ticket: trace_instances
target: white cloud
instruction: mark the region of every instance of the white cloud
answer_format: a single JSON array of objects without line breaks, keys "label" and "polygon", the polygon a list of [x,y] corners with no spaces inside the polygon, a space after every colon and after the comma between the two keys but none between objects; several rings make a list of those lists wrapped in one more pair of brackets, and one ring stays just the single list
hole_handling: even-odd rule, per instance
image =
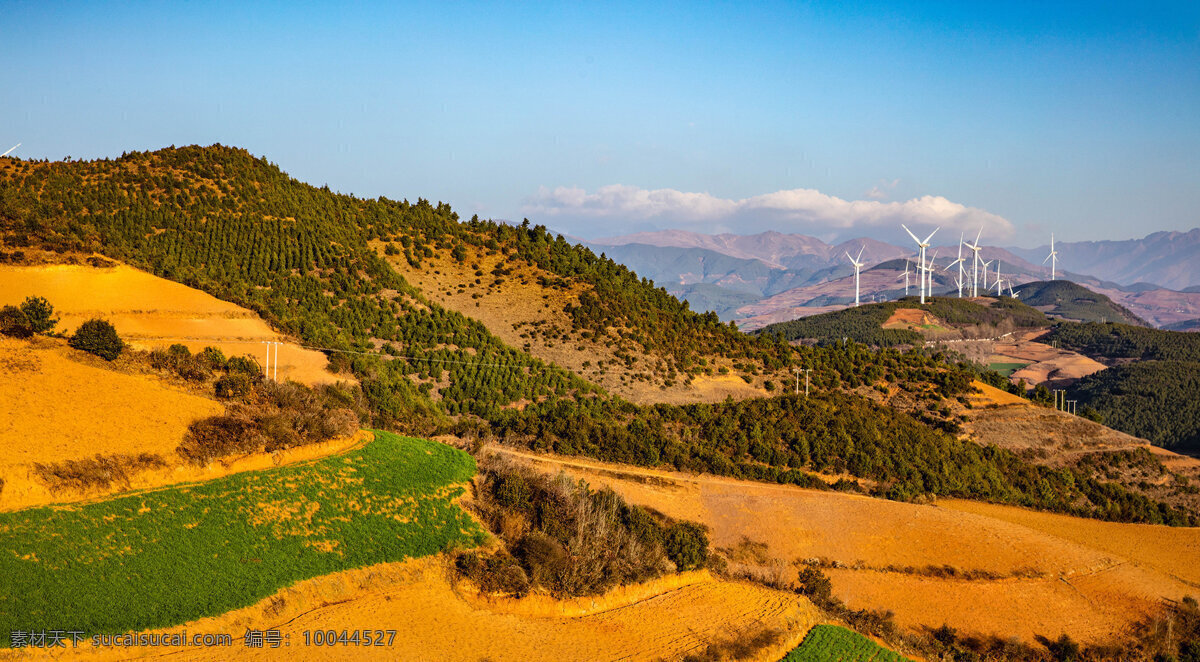
[{"label": "white cloud", "polygon": [[986,226],[986,234],[995,239],[1012,237],[1014,230],[1012,223],[998,215],[951,201],[943,197],[927,195],[902,202],[885,202],[877,200],[846,200],[811,189],[784,190],[736,200],[717,197],[706,193],[693,193],[667,189],[648,190],[626,185],[608,185],[591,192],[575,187],[541,188],[526,200],[522,210],[525,215],[542,222],[553,219],[555,225],[571,227],[577,232],[591,230],[609,234],[650,227],[687,229],[696,231],[749,233],[769,229],[826,236],[841,236],[878,229],[890,234],[902,223],[911,226],[940,226],[945,231],[975,231],[982,225]]}]

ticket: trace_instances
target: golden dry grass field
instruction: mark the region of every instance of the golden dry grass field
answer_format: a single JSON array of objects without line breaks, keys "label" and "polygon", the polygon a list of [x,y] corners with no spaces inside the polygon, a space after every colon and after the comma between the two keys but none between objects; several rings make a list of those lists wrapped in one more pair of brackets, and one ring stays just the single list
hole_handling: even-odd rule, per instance
[{"label": "golden dry grass field", "polygon": [[[96,497],[118,490],[141,489],[218,477],[223,475],[326,455],[360,442],[366,434],[269,455],[250,456],[202,468],[185,465],[175,452],[191,422],[224,412],[224,406],[213,398],[203,397],[156,376],[120,372],[101,359],[67,347],[64,340],[38,337],[30,341],[0,337],[0,504],[0,511]],[[162,460],[162,466],[145,469],[107,487],[81,491],[54,491],[34,474],[33,463],[48,464],[104,456],[152,454]]]},{"label": "golden dry grass field", "polygon": [[151,349],[179,343],[196,352],[206,346],[216,346],[228,356],[250,355],[261,363],[266,361],[264,340],[283,341],[278,357],[278,377],[308,384],[330,383],[351,378],[327,373],[325,356],[320,352],[302,348],[273,330],[253,312],[184,285],[160,278],[125,265],[103,268],[89,266],[56,264],[33,266],[0,266],[0,305],[19,304],[28,296],[41,296],[49,300],[62,319],[55,330],[70,334],[83,322],[93,317],[103,317],[113,323],[122,339],[138,349]]},{"label": "golden dry grass field", "polygon": [[69,348],[60,340],[38,338],[34,342],[0,338],[0,453],[0,476],[5,482],[0,494],[0,511],[44,502],[52,498],[45,487],[31,477],[32,464],[89,458],[97,454],[153,454],[165,459],[172,458],[191,421],[224,412],[224,407],[214,400],[189,393],[152,376],[123,374],[105,367],[103,360]]},{"label": "golden dry grass field", "polygon": [[714,545],[735,548],[743,539],[766,544],[769,555],[778,560],[775,570],[790,570],[796,560],[822,559],[836,594],[850,607],[894,610],[898,624],[915,632],[948,624],[964,632],[1013,636],[1032,643],[1036,635],[1056,637],[1063,632],[1082,642],[1097,643],[1118,639],[1133,623],[1156,612],[1164,601],[1200,594],[1200,529],[1122,524],[1080,519],[1001,506],[952,501],[921,505],[708,476],[695,476],[607,464],[572,458],[550,458],[497,447],[499,452],[549,472],[565,471],[597,486],[607,485],[630,501],[676,517],[701,521],[711,527]]},{"label": "golden dry grass field", "polygon": [[[233,648],[171,650],[170,660],[279,659],[281,651],[294,660],[438,660],[472,662],[480,660],[673,660],[717,642],[754,634],[767,627],[781,632],[781,639],[752,659],[774,662],[796,645],[820,617],[809,601],[790,593],[746,583],[716,580],[704,572],[688,573],[617,590],[600,598],[560,602],[538,597],[490,602],[452,583],[443,557],[432,557],[341,572],[300,582],[250,607],[156,632],[229,633],[235,638]],[[304,646],[305,631],[396,630],[390,647]],[[72,657],[88,660],[111,660],[162,656],[166,650],[149,648],[93,650],[87,646]],[[286,649],[246,649],[241,640],[246,630],[277,628],[290,644]],[[7,651],[0,651],[0,659],[24,660],[51,657],[43,651]]]}]

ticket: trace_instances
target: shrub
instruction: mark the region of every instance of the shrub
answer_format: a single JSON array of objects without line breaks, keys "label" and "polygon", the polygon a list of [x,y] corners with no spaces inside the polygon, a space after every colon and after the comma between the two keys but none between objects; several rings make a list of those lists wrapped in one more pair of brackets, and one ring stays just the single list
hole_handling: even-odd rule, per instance
[{"label": "shrub", "polygon": [[51,304],[44,297],[30,296],[21,304],[20,309],[27,317],[34,333],[46,333],[51,331],[59,320],[53,317],[54,310]]},{"label": "shrub", "polygon": [[228,359],[225,365],[225,370],[229,373],[241,373],[256,378],[263,376],[263,367],[254,359],[242,356],[236,356]]},{"label": "shrub", "polygon": [[124,349],[124,345],[112,324],[105,320],[99,318],[85,321],[67,343],[73,348],[88,352],[110,361],[115,360]]},{"label": "shrub", "polygon": [[202,363],[210,370],[220,370],[225,369],[227,360],[223,353],[219,348],[208,346],[196,355],[196,359]]},{"label": "shrub", "polygon": [[223,399],[242,398],[246,397],[251,391],[254,385],[254,381],[246,374],[237,372],[232,372],[223,376],[217,380],[214,386],[216,396]]},{"label": "shrub", "polygon": [[0,309],[0,333],[7,336],[19,338],[27,338],[33,335],[33,328],[26,314],[19,307],[8,305]]},{"label": "shrub", "polygon": [[681,571],[695,569],[703,566],[708,558],[708,540],[705,530],[702,525],[691,522],[681,521],[673,524],[666,532],[664,546],[668,557],[677,567]]},{"label": "shrub", "polygon": [[819,606],[826,607],[832,603],[832,585],[829,579],[819,568],[810,565],[801,570],[798,574],[797,581],[799,592],[807,597]]}]

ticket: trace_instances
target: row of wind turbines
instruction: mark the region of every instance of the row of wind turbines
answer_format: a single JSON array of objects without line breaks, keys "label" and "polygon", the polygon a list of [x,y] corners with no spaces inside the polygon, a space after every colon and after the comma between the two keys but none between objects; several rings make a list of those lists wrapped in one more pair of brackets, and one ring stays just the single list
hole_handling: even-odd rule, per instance
[{"label": "row of wind turbines", "polygon": [[[985,261],[980,257],[982,226],[974,242],[965,242],[965,234],[960,235],[957,258],[944,268],[944,272],[958,265],[958,276],[956,280],[958,297],[962,299],[966,278],[965,259],[962,254],[964,245],[971,253],[971,279],[969,291],[971,297],[978,297],[981,267],[984,292],[988,291],[988,269],[994,260],[996,267],[994,284],[997,298],[1002,297],[1006,283],[1010,297],[1017,298],[1011,279],[1004,279],[1001,272],[999,259]],[[936,270],[937,249],[926,261],[926,250],[940,226],[922,240],[905,226],[900,225],[918,246],[918,266],[916,274],[919,280],[920,294],[920,303],[925,304],[927,299],[932,300],[932,275]],[[860,305],[860,270],[866,264],[861,260],[865,245],[855,258],[844,252],[854,268],[855,284],[855,308]],[[1056,278],[1057,252],[1054,248],[1054,237],[1052,233],[1049,254],[1042,263],[1049,261],[1051,265],[1050,278],[1053,282]],[[906,259],[904,276],[905,282],[905,296],[909,295],[910,281],[910,261]]]}]

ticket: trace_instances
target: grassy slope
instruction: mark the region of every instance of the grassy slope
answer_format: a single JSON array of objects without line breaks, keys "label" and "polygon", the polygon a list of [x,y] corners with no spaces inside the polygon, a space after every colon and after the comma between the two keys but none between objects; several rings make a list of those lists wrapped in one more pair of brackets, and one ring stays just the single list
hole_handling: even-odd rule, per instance
[{"label": "grassy slope", "polygon": [[93,632],[119,632],[165,627],[247,606],[294,582],[345,569],[437,553],[451,544],[478,544],[485,534],[452,502],[476,468],[469,455],[433,442],[378,432],[376,441],[358,450],[305,465],[241,474],[197,485],[146,492],[74,507],[29,509],[0,515],[0,587],[0,633],[52,624]]}]

